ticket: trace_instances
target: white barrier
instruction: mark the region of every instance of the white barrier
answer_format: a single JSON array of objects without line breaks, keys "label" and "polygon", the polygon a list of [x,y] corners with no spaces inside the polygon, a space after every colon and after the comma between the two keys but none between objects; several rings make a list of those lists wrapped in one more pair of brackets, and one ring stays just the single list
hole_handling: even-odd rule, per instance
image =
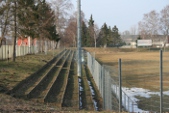
[{"label": "white barrier", "polygon": [[[37,53],[38,51],[37,52],[37,47],[36,46],[32,46],[29,48],[28,46],[16,46],[16,57],[21,56],[23,56],[27,54],[33,53]],[[12,58],[13,52],[13,45],[2,45],[0,49],[0,60],[4,60],[10,58]],[[30,52],[29,50],[30,49]]]}]

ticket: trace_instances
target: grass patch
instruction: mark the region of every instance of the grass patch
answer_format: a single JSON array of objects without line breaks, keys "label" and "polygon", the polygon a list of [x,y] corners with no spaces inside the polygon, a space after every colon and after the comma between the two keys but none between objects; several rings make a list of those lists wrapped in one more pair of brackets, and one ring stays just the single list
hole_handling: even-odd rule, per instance
[{"label": "grass patch", "polygon": [[44,104],[37,103],[30,101],[26,101],[22,99],[18,99],[11,97],[11,96],[0,93],[0,112],[12,112],[10,113],[15,112],[55,112],[60,111],[56,109],[58,108],[54,108]]},{"label": "grass patch", "polygon": [[83,64],[82,66],[82,78],[81,76],[82,82],[83,91],[82,96],[82,103],[83,109],[88,110],[94,110],[95,108],[94,109],[94,104],[92,99],[92,95],[90,89],[86,75],[85,69]]},{"label": "grass patch", "polygon": [[[0,61],[0,87],[4,87],[6,90],[10,90],[16,85],[20,82],[25,79],[32,74],[38,70],[49,61],[53,58],[53,53],[48,53],[47,55],[43,54],[29,55],[18,57],[16,58],[16,62],[12,62],[11,60],[7,61]],[[59,52],[58,50],[54,52],[56,53],[55,54]]]},{"label": "grass patch", "polygon": [[[138,106],[141,110],[142,109],[149,111],[156,112],[160,112],[160,99],[159,95],[152,95],[150,96],[152,97],[148,98],[137,96],[135,97],[140,100],[138,102]],[[169,107],[169,103],[165,103],[168,102],[169,102],[169,96],[165,95],[164,94],[163,98],[165,101],[163,104],[163,112],[169,112],[168,105]]]}]

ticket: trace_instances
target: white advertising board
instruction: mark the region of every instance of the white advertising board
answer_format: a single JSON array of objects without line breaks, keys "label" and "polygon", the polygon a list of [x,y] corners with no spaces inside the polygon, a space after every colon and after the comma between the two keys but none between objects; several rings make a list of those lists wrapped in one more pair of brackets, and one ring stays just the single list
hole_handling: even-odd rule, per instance
[{"label": "white advertising board", "polygon": [[152,46],[152,40],[137,40],[137,46]]}]

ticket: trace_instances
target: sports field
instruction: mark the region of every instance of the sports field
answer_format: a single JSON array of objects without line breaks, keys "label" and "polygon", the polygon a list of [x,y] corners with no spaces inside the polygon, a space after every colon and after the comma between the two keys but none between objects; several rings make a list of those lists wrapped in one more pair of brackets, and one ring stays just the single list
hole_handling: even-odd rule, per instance
[{"label": "sports field", "polygon": [[[121,57],[122,61],[122,83],[124,87],[136,87],[141,88],[148,89],[152,91],[159,91],[160,85],[160,51],[158,50],[151,50],[143,48],[141,49],[128,49],[110,48],[85,48],[86,50],[91,52],[96,58],[99,61],[103,64],[111,66],[112,70],[114,70],[114,73],[112,73],[112,76],[118,76],[118,61]],[[164,51],[166,52],[163,52],[163,81],[164,85],[163,86],[164,90],[169,90],[169,53],[168,51]]]},{"label": "sports field", "polygon": [[[144,111],[151,112],[149,111],[155,112],[159,112],[160,110],[160,57],[160,50],[152,50],[144,48],[134,49],[129,49],[109,48],[84,48],[88,51],[102,64],[107,66],[110,72],[113,79],[118,82],[118,62],[120,58],[122,61],[122,83],[123,89],[128,89],[124,91],[129,97],[137,103],[136,106],[135,110],[138,112],[146,112]],[[169,52],[167,49],[163,54],[163,88],[164,92],[163,101],[163,111],[165,112],[169,112],[168,108],[169,104],[169,81]]]}]

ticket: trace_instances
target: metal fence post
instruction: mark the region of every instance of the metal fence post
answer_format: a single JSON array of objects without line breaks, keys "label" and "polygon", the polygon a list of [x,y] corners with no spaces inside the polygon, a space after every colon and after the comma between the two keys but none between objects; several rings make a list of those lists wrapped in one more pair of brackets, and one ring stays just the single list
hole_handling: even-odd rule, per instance
[{"label": "metal fence post", "polygon": [[126,102],[126,94],[122,93],[124,94],[124,104],[125,110],[127,108],[126,105],[127,107]]},{"label": "metal fence post", "polygon": [[164,51],[160,50],[160,113],[163,113],[163,52]]},{"label": "metal fence post", "polygon": [[132,112],[134,112],[134,103],[132,101]]},{"label": "metal fence post", "polygon": [[128,100],[128,111],[130,111],[130,105],[129,96],[127,100]]},{"label": "metal fence post", "polygon": [[122,81],[121,76],[121,59],[119,59],[119,112],[123,111],[122,110],[122,85],[121,87],[122,84],[121,79]]}]

